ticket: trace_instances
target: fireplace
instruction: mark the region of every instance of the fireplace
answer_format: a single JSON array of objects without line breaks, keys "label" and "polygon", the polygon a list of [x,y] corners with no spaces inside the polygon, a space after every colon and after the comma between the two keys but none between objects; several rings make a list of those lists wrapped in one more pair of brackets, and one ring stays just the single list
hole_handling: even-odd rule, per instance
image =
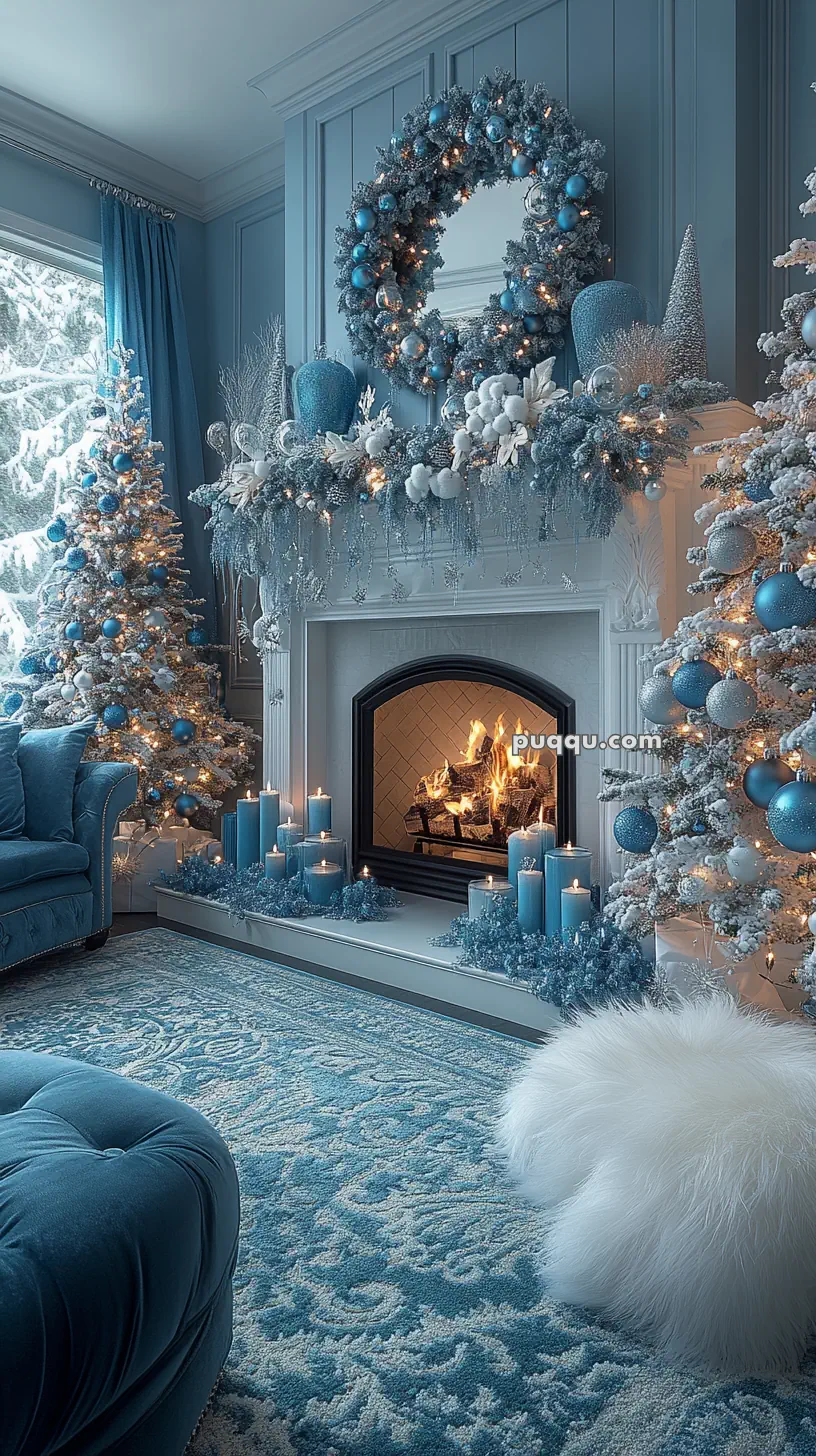
[{"label": "fireplace", "polygon": [[[575,731],[575,700],[536,676],[495,661],[460,655],[425,657],[384,674],[354,696],[352,715],[352,827],[354,860],[397,888],[465,901],[468,880],[489,873],[506,873],[508,834],[539,818],[555,823],[558,843],[575,838],[575,781],[572,755],[557,753],[545,740]],[[514,733],[531,735],[530,748],[513,747]]]}]

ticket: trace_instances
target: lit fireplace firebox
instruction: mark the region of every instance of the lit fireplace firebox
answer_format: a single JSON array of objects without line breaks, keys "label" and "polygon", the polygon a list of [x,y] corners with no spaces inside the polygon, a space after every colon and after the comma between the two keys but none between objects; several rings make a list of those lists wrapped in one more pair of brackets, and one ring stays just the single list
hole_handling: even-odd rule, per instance
[{"label": "lit fireplace firebox", "polygon": [[368,864],[377,876],[399,888],[463,901],[470,878],[506,871],[508,835],[540,819],[555,824],[558,843],[576,839],[574,765],[570,755],[559,755],[547,747],[512,753],[512,733],[524,731],[542,743],[547,735],[575,732],[573,700],[555,687],[517,669],[483,659],[450,657],[421,660],[379,678],[353,700],[353,852],[357,865]]}]

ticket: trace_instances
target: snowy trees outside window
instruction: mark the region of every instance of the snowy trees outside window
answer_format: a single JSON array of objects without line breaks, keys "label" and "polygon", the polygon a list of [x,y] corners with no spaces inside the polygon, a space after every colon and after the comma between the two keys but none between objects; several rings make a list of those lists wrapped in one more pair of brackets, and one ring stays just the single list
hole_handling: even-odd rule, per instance
[{"label": "snowy trees outside window", "polygon": [[43,263],[0,247],[0,676],[13,669],[35,618],[37,588],[53,564],[53,550],[44,529],[58,510],[82,454],[89,405],[105,365],[103,294],[101,281]]}]

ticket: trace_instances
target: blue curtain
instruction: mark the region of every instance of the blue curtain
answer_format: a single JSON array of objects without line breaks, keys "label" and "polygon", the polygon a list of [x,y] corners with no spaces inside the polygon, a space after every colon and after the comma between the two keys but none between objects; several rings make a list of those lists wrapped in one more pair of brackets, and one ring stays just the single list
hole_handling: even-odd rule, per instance
[{"label": "blue curtain", "polygon": [[213,578],[202,510],[188,502],[189,491],[204,481],[200,429],[182,297],[175,225],[111,197],[101,197],[104,297],[108,348],[119,342],[135,352],[130,368],[142,378],[152,437],[164,446],[164,486],[168,501],[181,520],[184,534],[184,564],[188,570],[191,594],[208,599],[200,609],[212,638],[215,628]]}]

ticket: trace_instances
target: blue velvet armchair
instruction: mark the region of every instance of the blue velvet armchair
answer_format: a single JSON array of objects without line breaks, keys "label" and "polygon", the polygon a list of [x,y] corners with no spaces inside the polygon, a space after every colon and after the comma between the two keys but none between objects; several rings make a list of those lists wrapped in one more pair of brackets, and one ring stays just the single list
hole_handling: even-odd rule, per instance
[{"label": "blue velvet armchair", "polygon": [[112,840],[119,817],[136,798],[138,776],[135,768],[127,764],[86,762],[79,764],[73,796],[73,840],[42,840],[18,838],[0,840],[0,973],[32,958],[84,941],[88,949],[95,949],[106,941],[112,917]]}]

